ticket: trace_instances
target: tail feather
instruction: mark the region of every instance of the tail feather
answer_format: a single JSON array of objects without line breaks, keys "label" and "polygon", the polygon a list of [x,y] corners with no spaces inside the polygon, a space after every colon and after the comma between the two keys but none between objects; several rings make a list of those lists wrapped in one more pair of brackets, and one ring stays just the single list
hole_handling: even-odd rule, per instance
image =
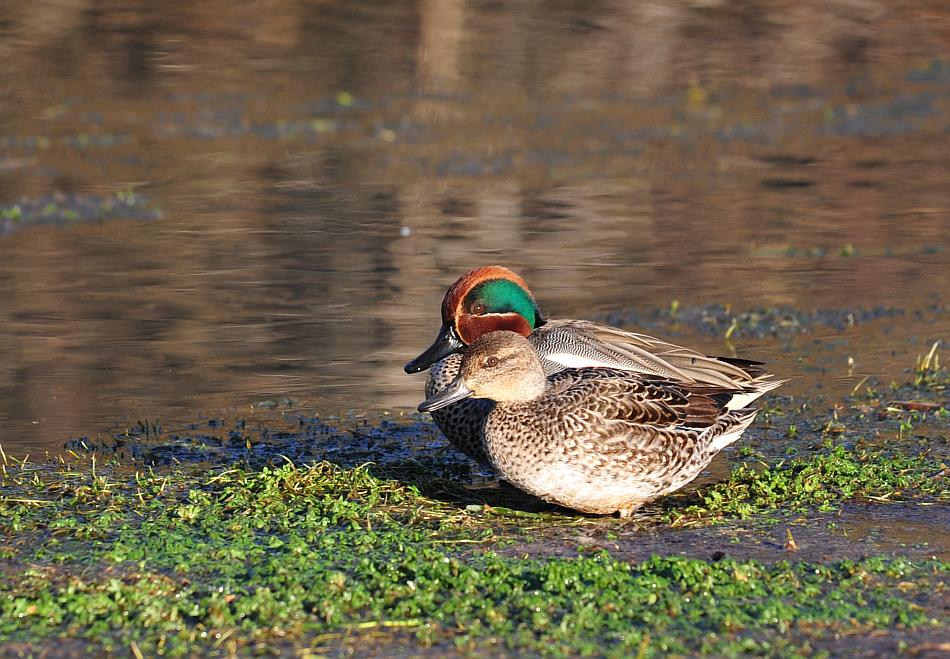
[{"label": "tail feather", "polygon": [[744,371],[753,378],[757,378],[766,375],[765,362],[734,357],[710,356],[710,357],[738,368]]},{"label": "tail feather", "polygon": [[738,390],[726,404],[728,410],[737,412],[749,407],[749,405],[766,393],[788,382],[788,380],[773,380],[764,378],[755,380],[748,386]]},{"label": "tail feather", "polygon": [[713,439],[712,444],[715,451],[719,451],[738,440],[744,432],[754,420],[757,414],[757,410],[753,409],[737,409],[724,420],[728,425],[723,432]]}]

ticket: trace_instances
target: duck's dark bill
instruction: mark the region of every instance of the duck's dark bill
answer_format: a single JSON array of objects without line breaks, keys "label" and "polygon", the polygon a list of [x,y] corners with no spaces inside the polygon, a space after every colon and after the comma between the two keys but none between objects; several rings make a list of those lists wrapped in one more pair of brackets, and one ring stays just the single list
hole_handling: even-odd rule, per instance
[{"label": "duck's dark bill", "polygon": [[431,412],[472,396],[474,392],[469,389],[464,383],[461,376],[454,379],[447,387],[433,397],[426,400],[417,407],[420,412]]},{"label": "duck's dark bill", "polygon": [[432,345],[417,357],[405,365],[404,369],[406,373],[416,373],[429,368],[435,363],[451,354],[464,349],[464,345],[451,325],[443,324],[437,337]]}]

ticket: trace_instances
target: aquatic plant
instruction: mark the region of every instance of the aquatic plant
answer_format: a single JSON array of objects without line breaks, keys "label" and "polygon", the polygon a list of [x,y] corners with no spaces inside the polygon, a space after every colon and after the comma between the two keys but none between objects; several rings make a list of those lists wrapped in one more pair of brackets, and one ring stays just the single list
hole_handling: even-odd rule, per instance
[{"label": "aquatic plant", "polygon": [[[118,461],[101,464],[92,458],[48,463],[5,461],[0,489],[0,592],[0,649],[30,654],[66,639],[83,639],[75,649],[169,655],[276,651],[289,645],[321,652],[356,644],[364,652],[383,642],[388,650],[433,645],[472,651],[495,648],[554,655],[593,654],[741,653],[806,654],[823,638],[886,629],[922,629],[943,626],[933,602],[944,594],[950,565],[942,561],[881,558],[825,564],[656,557],[630,563],[604,552],[548,559],[501,555],[507,540],[531,538],[535,515],[432,500],[413,486],[374,476],[369,466],[349,469],[326,463],[133,471]],[[704,491],[705,515],[748,514],[788,503],[810,505],[901,487],[906,492],[934,492],[921,478],[934,466],[922,458],[855,456],[837,450],[810,462],[803,460],[757,472],[741,466],[728,482]],[[566,523],[589,522],[588,518],[545,513]],[[726,491],[750,508],[723,500]]]},{"label": "aquatic plant", "polygon": [[856,499],[896,501],[906,496],[925,496],[950,501],[950,485],[946,466],[922,454],[911,456],[881,448],[850,450],[839,444],[827,452],[770,465],[741,464],[733,470],[728,479],[696,492],[697,503],[669,511],[669,520],[680,525],[707,523],[711,519],[727,517],[746,518],[769,511],[778,509],[789,512],[800,512],[808,508],[829,511],[842,501]]}]

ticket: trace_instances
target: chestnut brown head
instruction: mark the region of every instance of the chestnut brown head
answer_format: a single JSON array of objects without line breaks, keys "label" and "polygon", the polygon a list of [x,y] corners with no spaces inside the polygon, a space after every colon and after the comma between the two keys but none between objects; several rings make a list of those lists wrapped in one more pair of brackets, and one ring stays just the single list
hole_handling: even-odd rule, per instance
[{"label": "chestnut brown head", "polygon": [[484,266],[466,273],[449,288],[442,302],[442,317],[443,323],[436,341],[424,352],[406,365],[405,370],[410,373],[423,370],[452,353],[463,351],[481,336],[494,331],[511,331],[526,336],[545,322],[538,306],[523,279],[510,270],[501,266]]}]

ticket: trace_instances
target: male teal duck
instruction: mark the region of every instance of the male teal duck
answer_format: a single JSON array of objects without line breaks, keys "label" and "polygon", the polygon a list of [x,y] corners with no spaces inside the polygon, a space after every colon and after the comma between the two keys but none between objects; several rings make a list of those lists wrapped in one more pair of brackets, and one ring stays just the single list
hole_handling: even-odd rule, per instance
[{"label": "male teal duck", "polygon": [[607,514],[617,512],[623,517],[648,502],[676,490],[693,480],[721,449],[735,441],[753,421],[756,410],[730,408],[742,391],[709,384],[679,382],[658,376],[605,367],[567,368],[547,377],[534,343],[512,331],[493,331],[478,338],[463,356],[460,372],[447,387],[418,406],[420,411],[437,411],[472,397],[493,401],[477,439],[490,464],[511,484],[544,500],[587,513]]},{"label": "male teal duck", "polygon": [[[491,331],[510,330],[527,337],[537,352],[546,375],[552,375],[566,368],[603,367],[660,377],[685,385],[714,385],[736,392],[729,404],[730,409],[743,409],[760,396],[784,382],[770,379],[759,362],[710,356],[649,336],[583,320],[545,318],[523,279],[509,269],[499,266],[484,266],[467,272],[449,288],[442,302],[442,326],[434,343],[404,368],[408,374],[431,368],[426,385],[426,397],[431,398],[457,376],[461,362],[461,353],[481,336]],[[480,462],[488,462],[480,437],[480,429],[492,404],[484,400],[464,400],[456,404],[436,410],[431,414],[447,438],[459,449]]]}]

